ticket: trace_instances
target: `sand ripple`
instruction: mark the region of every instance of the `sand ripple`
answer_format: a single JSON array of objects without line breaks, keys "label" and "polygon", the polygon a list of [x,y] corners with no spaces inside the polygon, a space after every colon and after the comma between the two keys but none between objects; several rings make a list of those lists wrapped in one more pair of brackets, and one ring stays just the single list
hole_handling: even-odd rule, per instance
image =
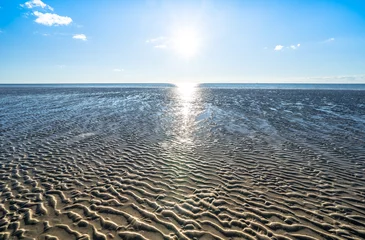
[{"label": "sand ripple", "polygon": [[0,239],[230,239],[365,239],[365,99],[362,91],[350,91],[199,89],[190,100],[182,100],[173,89],[156,89],[80,88],[76,89],[60,88],[7,88],[0,91]]}]

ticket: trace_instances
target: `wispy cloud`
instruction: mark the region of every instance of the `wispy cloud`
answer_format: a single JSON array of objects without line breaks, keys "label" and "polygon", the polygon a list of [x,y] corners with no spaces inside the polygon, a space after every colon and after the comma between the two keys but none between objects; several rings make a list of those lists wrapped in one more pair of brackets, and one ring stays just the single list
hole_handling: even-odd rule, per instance
[{"label": "wispy cloud", "polygon": [[72,21],[72,19],[70,17],[66,16],[61,16],[56,14],[50,13],[43,13],[36,11],[35,10],[33,14],[37,17],[35,21],[37,23],[48,26],[54,26],[65,25],[69,25]]},{"label": "wispy cloud", "polygon": [[282,45],[276,45],[274,49],[276,51],[280,51],[284,49],[285,48],[294,50],[298,49],[301,45],[299,42],[298,44],[294,44],[286,47]]},{"label": "wispy cloud", "polygon": [[161,49],[166,48],[168,47],[164,44],[160,44],[162,45],[155,45],[154,48],[160,48]]},{"label": "wispy cloud", "polygon": [[153,43],[160,42],[166,40],[166,37],[160,36],[161,37],[153,38],[146,40],[146,43]]},{"label": "wispy cloud", "polygon": [[335,41],[335,38],[331,38],[324,40],[323,43],[327,43]]},{"label": "wispy cloud", "polygon": [[299,43],[296,45],[291,45],[290,48],[294,50],[300,47],[301,45]]},{"label": "wispy cloud", "polygon": [[168,48],[169,40],[169,39],[163,36],[159,36],[161,37],[153,38],[146,40],[147,45],[148,44],[152,44],[154,48],[161,49],[163,49]]},{"label": "wispy cloud", "polygon": [[289,80],[297,82],[314,83],[361,83],[365,81],[365,74],[359,74],[357,75],[347,75],[327,76],[316,76],[310,77],[292,78]]},{"label": "wispy cloud", "polygon": [[281,45],[276,45],[274,49],[275,51],[279,51],[283,49],[285,47]]},{"label": "wispy cloud", "polygon": [[32,0],[30,1],[23,3],[25,4],[20,4],[20,6],[25,7],[30,9],[38,7],[45,9],[48,9],[52,11],[55,10],[52,7],[46,4],[40,0]]},{"label": "wispy cloud", "polygon": [[116,68],[112,70],[115,72],[121,72],[125,70],[123,69]]},{"label": "wispy cloud", "polygon": [[43,33],[38,31],[34,31],[33,34],[36,35],[40,35],[45,37],[49,37],[50,36],[55,35],[55,33]]},{"label": "wispy cloud", "polygon": [[87,41],[87,38],[85,34],[76,34],[71,38],[85,41]]}]

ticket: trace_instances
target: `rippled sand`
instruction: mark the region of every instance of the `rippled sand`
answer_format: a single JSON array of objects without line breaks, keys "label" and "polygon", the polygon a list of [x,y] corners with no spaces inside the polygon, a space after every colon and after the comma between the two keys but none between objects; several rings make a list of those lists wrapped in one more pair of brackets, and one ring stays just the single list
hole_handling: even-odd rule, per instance
[{"label": "rippled sand", "polygon": [[187,89],[59,88],[2,88],[0,95],[0,239],[236,239],[365,239],[365,91],[206,89]]}]

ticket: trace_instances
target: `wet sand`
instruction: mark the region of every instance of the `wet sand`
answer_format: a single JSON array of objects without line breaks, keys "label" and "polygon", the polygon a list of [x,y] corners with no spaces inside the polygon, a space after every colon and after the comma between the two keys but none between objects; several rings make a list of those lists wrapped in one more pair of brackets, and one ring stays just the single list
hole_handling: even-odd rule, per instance
[{"label": "wet sand", "polygon": [[24,88],[0,88],[0,239],[222,239],[365,239],[365,91],[229,89],[121,88]]}]

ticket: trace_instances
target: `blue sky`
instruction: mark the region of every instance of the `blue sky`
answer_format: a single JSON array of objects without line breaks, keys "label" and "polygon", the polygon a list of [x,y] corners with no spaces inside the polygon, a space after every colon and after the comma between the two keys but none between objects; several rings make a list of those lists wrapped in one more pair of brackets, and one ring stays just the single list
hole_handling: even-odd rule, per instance
[{"label": "blue sky", "polygon": [[127,1],[105,0],[101,1],[87,0],[22,0],[0,0],[0,83],[79,83],[170,82],[291,82],[326,83],[365,83],[365,1],[278,0],[254,1],[244,0],[230,1],[196,0],[192,1],[142,0]]}]

